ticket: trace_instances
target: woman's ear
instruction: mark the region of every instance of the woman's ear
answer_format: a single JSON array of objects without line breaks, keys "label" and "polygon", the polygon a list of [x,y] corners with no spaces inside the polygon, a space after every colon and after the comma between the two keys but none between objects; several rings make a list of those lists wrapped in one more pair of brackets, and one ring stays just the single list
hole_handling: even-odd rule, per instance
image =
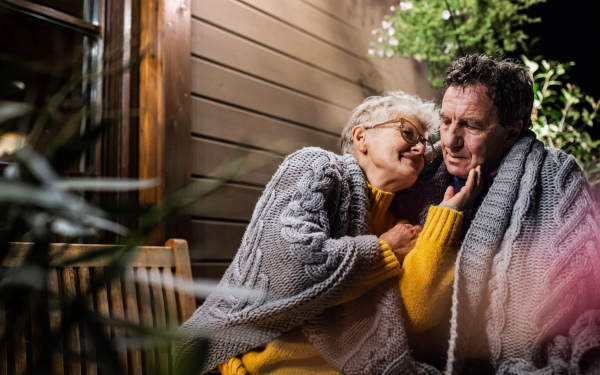
[{"label": "woman's ear", "polygon": [[364,127],[360,126],[355,126],[352,131],[352,138],[355,148],[359,151],[364,153],[367,149],[366,142],[366,130]]},{"label": "woman's ear", "polygon": [[518,140],[520,138],[521,132],[523,125],[523,120],[518,120],[518,121],[514,123],[506,129],[508,130],[507,135],[505,139],[504,146],[505,149],[508,149],[512,147]]}]

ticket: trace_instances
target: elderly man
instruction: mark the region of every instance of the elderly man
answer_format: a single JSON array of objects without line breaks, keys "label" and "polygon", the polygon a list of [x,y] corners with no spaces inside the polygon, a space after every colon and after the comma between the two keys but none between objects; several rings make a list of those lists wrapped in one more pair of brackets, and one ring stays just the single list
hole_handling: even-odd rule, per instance
[{"label": "elderly man", "polygon": [[[440,201],[449,185],[460,190],[471,168],[480,165],[485,180],[484,189],[472,209],[465,212],[465,236],[457,257],[450,323],[445,332],[448,338],[446,373],[599,373],[600,367],[600,225],[586,181],[574,158],[556,149],[546,149],[529,129],[533,100],[532,82],[523,66],[507,60],[497,62],[483,55],[464,57],[455,62],[446,75],[441,113],[440,146],[442,155],[424,170],[413,187],[396,196],[395,208],[404,212],[411,211],[415,221],[424,222],[429,206]],[[415,356],[419,357],[424,346],[416,345]]]}]

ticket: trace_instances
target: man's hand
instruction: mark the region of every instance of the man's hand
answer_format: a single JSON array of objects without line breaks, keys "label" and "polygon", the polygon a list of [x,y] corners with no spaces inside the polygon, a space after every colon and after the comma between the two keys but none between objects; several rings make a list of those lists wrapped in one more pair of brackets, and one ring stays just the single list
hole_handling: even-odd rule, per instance
[{"label": "man's hand", "polygon": [[443,200],[441,204],[449,205],[455,207],[460,211],[464,211],[472,207],[477,197],[482,190],[483,186],[481,172],[481,166],[478,166],[470,170],[465,186],[455,196],[453,187],[449,186],[445,192]]},{"label": "man's hand", "polygon": [[419,225],[403,224],[398,224],[381,235],[379,238],[388,244],[397,257],[399,262],[402,263],[407,254],[414,248],[418,237],[422,229]]}]

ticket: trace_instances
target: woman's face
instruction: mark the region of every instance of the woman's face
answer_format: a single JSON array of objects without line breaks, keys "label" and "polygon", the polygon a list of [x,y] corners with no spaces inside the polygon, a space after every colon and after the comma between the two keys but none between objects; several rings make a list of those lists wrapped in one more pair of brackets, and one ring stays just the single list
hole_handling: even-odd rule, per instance
[{"label": "woman's face", "polygon": [[[360,130],[355,128],[360,134],[361,139],[353,138],[358,152],[362,154],[358,159],[362,169],[371,185],[387,192],[396,192],[409,187],[413,185],[424,166],[424,158],[425,146],[420,142],[412,146],[401,136],[400,123],[393,124]],[[414,125],[420,134],[424,135],[423,127],[415,116],[398,116],[407,120]]]}]

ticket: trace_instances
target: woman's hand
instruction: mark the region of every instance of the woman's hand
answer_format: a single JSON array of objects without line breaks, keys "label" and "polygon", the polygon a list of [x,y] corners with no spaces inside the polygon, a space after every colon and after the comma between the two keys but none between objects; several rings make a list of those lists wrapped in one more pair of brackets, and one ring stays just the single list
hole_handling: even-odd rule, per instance
[{"label": "woman's hand", "polygon": [[455,207],[460,211],[464,211],[470,208],[479,194],[482,190],[483,186],[481,174],[481,167],[480,165],[470,170],[465,186],[461,188],[460,192],[455,195],[453,186],[449,186],[445,192],[443,200],[441,204],[447,205]]},{"label": "woman's hand", "polygon": [[398,259],[399,262],[402,263],[407,254],[414,248],[418,237],[422,229],[419,225],[403,224],[398,224],[381,235],[379,238],[387,243]]}]

